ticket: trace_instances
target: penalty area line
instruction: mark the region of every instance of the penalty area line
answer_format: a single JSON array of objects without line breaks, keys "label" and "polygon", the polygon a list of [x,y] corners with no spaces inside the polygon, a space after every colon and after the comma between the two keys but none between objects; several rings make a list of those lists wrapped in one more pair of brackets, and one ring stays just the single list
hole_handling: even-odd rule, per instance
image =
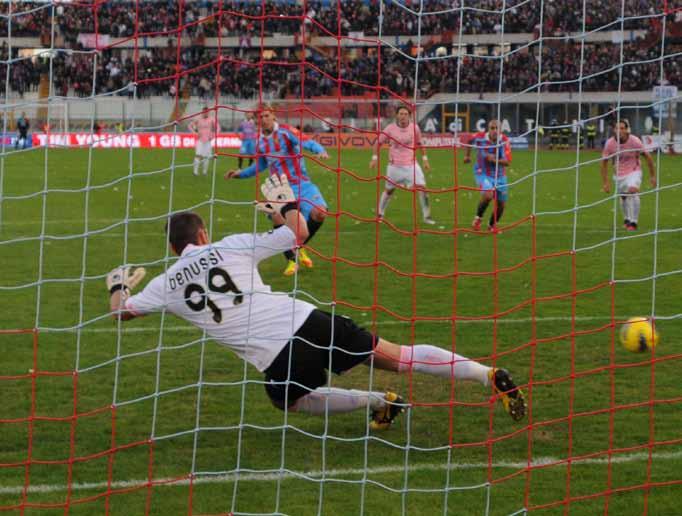
[{"label": "penalty area line", "polygon": [[[487,462],[442,464],[428,463],[414,464],[407,467],[399,466],[385,466],[370,468],[351,468],[293,472],[288,470],[276,471],[233,473],[213,475],[206,473],[193,479],[192,484],[217,484],[247,481],[256,482],[280,480],[302,479],[332,481],[342,477],[400,473],[407,471],[412,472],[486,469],[490,467],[497,469],[523,469],[529,466],[527,462],[500,461],[489,464]],[[62,484],[41,484],[28,486],[27,493],[48,493],[65,491],[70,487],[71,491],[80,491],[104,489],[116,489],[143,488],[148,485],[148,479],[133,479],[110,482],[95,482],[73,483],[69,486]],[[633,453],[601,458],[574,459],[571,466],[617,464],[630,463],[649,460],[650,455],[646,452]],[[153,480],[155,487],[164,487],[185,486],[191,483],[189,479],[162,478]],[[651,453],[652,461],[670,461],[682,458],[682,451]],[[15,495],[24,493],[25,486],[2,486],[0,490],[0,495]],[[531,467],[547,466],[560,460],[553,457],[540,457],[531,462]],[[462,486],[458,489],[470,489],[472,486]],[[362,479],[354,481],[360,483]],[[564,463],[556,465],[561,467]]]}]

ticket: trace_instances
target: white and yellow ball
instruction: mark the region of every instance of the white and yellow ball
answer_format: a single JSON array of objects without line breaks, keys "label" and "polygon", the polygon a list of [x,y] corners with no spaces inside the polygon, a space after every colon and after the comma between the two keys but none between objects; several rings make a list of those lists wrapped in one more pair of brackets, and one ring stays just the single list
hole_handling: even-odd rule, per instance
[{"label": "white and yellow ball", "polygon": [[649,351],[657,345],[659,340],[658,332],[655,331],[650,320],[644,317],[635,317],[630,319],[620,327],[620,342],[627,350],[636,353],[640,353]]},{"label": "white and yellow ball", "polygon": [[435,55],[438,57],[443,57],[447,55],[447,49],[445,46],[441,46],[437,48],[436,47]]}]

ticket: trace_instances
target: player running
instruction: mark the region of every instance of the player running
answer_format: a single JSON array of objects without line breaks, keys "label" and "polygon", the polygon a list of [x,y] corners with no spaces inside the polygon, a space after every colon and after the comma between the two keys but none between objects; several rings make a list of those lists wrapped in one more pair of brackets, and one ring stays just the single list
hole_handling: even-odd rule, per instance
[{"label": "player running", "polygon": [[203,162],[203,175],[207,175],[209,160],[213,155],[211,141],[215,135],[217,122],[210,119],[208,111],[204,111],[200,119],[192,121],[189,125],[189,129],[197,134],[197,143],[195,149],[195,155],[193,167],[193,176],[199,176],[199,164]]},{"label": "player running", "polygon": [[[326,217],[327,204],[319,189],[308,176],[305,162],[300,148],[310,151],[325,160],[329,157],[324,148],[313,140],[304,140],[298,137],[290,127],[278,125],[273,107],[268,106],[261,113],[261,131],[257,143],[259,159],[244,169],[228,171],[223,177],[227,180],[234,178],[241,179],[253,177],[258,172],[269,170],[270,174],[278,175],[285,174],[300,202],[300,209],[306,221],[309,235],[304,243],[308,242],[321,227]],[[282,274],[290,276],[297,272],[299,266],[296,260],[296,256],[292,250],[287,250],[284,254],[288,264]],[[313,268],[313,261],[302,246],[298,251],[298,261],[307,268]]]},{"label": "player running", "polygon": [[423,164],[426,171],[430,171],[430,165],[425,151],[422,146],[421,133],[419,127],[410,121],[410,110],[405,106],[400,106],[397,110],[396,121],[388,125],[379,135],[376,152],[372,157],[369,165],[370,169],[376,168],[378,164],[378,155],[383,144],[389,143],[389,162],[386,171],[387,179],[385,183],[385,189],[380,198],[378,210],[378,218],[382,219],[397,185],[402,185],[412,190],[416,184],[424,222],[431,225],[436,223],[431,217],[429,199],[425,187],[425,179],[422,169],[416,160],[416,152],[419,147],[421,151]]},{"label": "player running", "polygon": [[130,274],[128,268],[121,267],[113,270],[106,278],[112,316],[126,320],[158,311],[170,312],[199,328],[221,345],[226,347],[264,373],[266,393],[276,408],[321,416],[369,408],[371,413],[370,427],[375,430],[387,429],[398,415],[409,406],[394,392],[373,392],[326,387],[329,373],[341,374],[362,363],[384,370],[407,374],[418,372],[450,380],[471,380],[491,389],[514,420],[523,419],[526,407],[523,394],[506,370],[489,367],[433,345],[400,346],[371,334],[346,317],[325,312],[305,301],[272,291],[259,275],[258,266],[261,261],[306,240],[308,233],[304,218],[297,208],[296,197],[285,176],[270,175],[261,188],[265,201],[258,204],[258,208],[269,213],[279,228],[264,234],[234,234],[211,245],[204,223],[198,215],[189,212],[177,213],[170,217],[167,231],[171,248],[180,257],[167,271],[151,280],[141,293],[130,296],[130,291],[145,277],[143,268]]},{"label": "player running", "polygon": [[619,196],[621,208],[624,215],[624,228],[629,231],[636,231],[638,227],[638,218],[640,210],[640,191],[642,176],[640,157],[643,155],[647,163],[651,187],[655,188],[657,183],[655,167],[652,157],[646,150],[641,140],[630,133],[630,126],[628,120],[621,120],[616,124],[615,135],[607,140],[602,153],[601,172],[604,193],[609,193],[611,188],[608,176],[608,162],[612,161],[615,172],[616,191]]},{"label": "player running", "polygon": [[477,149],[477,157],[474,169],[476,183],[482,193],[475,217],[472,223],[472,228],[476,231],[480,230],[482,218],[488,206],[492,200],[496,201],[490,218],[488,227],[489,231],[495,231],[504,211],[508,195],[506,168],[511,162],[512,158],[510,142],[506,135],[500,133],[498,120],[490,120],[487,133],[481,132],[474,134],[465,150],[464,163],[470,163],[472,147]]},{"label": "player running", "polygon": [[244,157],[248,157],[250,166],[253,162],[256,151],[257,129],[256,123],[252,113],[248,112],[245,119],[239,124],[238,131],[242,143],[239,151],[238,168],[241,169],[243,160]]}]

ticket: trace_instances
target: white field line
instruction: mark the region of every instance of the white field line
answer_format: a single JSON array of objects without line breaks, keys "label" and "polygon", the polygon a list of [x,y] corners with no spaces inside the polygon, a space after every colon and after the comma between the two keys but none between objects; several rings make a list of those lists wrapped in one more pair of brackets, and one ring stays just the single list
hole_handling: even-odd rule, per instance
[{"label": "white field line", "polygon": [[[364,469],[360,468],[334,469],[310,471],[253,472],[233,473],[213,475],[205,473],[193,480],[193,484],[212,484],[231,483],[235,481],[270,481],[280,479],[286,480],[306,478],[314,481],[323,479],[328,481],[342,477],[386,474],[395,473],[403,473],[406,469],[410,472],[456,470],[464,470],[487,469],[489,466],[487,462],[479,463],[455,463],[449,464],[423,463],[410,465],[407,469],[402,466],[383,466]],[[610,460],[612,464],[630,463],[649,460],[649,454],[644,452],[612,456]],[[66,491],[68,486],[62,484],[40,484],[28,486],[28,493],[46,493]],[[147,479],[133,479],[121,481],[112,481],[111,489],[122,489],[147,486]],[[78,491],[104,489],[108,487],[108,482],[71,483],[71,491]],[[493,469],[523,469],[529,466],[527,462],[500,461],[491,463]],[[668,461],[682,458],[682,451],[651,453],[652,461]],[[571,466],[588,465],[604,465],[609,463],[609,457],[575,460],[571,461]],[[166,486],[185,486],[191,483],[189,479],[175,480],[169,479],[154,479],[155,487]],[[24,492],[24,486],[1,486],[0,495],[16,495]],[[531,462],[531,468],[551,464],[560,460],[553,457],[540,457]],[[354,482],[363,482],[360,478]]]},{"label": "white field line", "polygon": [[[549,223],[538,223],[537,230],[548,229],[566,229],[572,231],[574,227],[573,224]],[[83,219],[54,219],[46,221],[49,224],[61,226],[72,225],[83,225]],[[43,224],[38,220],[19,220],[15,221],[6,221],[2,224],[7,227],[15,226],[19,227],[26,226],[33,226]],[[612,233],[614,230],[607,228],[584,228],[578,225],[581,232],[598,233]],[[90,219],[89,224],[103,224],[107,225],[121,222],[121,219]],[[339,232],[342,234],[352,234],[364,231],[361,230],[346,229]],[[138,221],[133,219],[129,221],[129,226],[134,226],[134,224],[142,222],[149,223],[149,220]],[[470,229],[469,225],[464,224],[457,227],[463,229]],[[150,234],[149,235],[157,236],[163,233],[160,228],[159,232]],[[165,222],[165,216],[158,221]],[[224,218],[218,218],[217,221],[222,222]],[[523,227],[531,228],[530,224]],[[111,235],[115,237],[120,235]],[[141,236],[138,232],[136,235]],[[357,221],[357,225],[361,224]]]},{"label": "white field line", "polygon": [[[497,324],[527,324],[533,321],[541,323],[546,322],[571,321],[574,318],[563,316],[552,316],[548,317],[524,318],[501,318],[497,319]],[[60,332],[74,333],[79,331],[83,333],[116,333],[119,329],[115,327],[105,328],[90,328],[86,327],[54,328],[44,327],[39,329],[40,332],[62,333]],[[404,325],[409,325],[410,321],[400,321],[396,320],[380,321],[373,323],[371,319],[359,319],[358,324],[369,326],[375,324],[379,326]],[[122,327],[121,333],[158,333],[161,329],[157,327]],[[196,330],[199,331],[196,327],[188,325],[183,325],[179,326],[163,326],[163,332],[180,332]],[[576,316],[575,321],[610,321],[611,317],[599,316]],[[495,321],[492,319],[479,319],[475,320],[457,320],[455,324],[491,324]],[[422,321],[415,321],[419,324],[425,323],[436,324],[450,324],[451,320],[424,320]],[[629,317],[624,316],[615,316],[615,320],[624,320]]]}]

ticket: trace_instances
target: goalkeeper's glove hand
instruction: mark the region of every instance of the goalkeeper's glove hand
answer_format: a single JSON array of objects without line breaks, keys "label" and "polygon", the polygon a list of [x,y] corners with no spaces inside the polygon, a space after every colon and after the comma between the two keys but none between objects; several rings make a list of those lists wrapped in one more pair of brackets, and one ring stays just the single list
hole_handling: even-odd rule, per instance
[{"label": "goalkeeper's glove hand", "polygon": [[106,278],[106,285],[111,295],[118,290],[133,290],[142,280],[146,274],[146,270],[142,267],[137,267],[131,274],[131,268],[129,267],[120,266],[109,272]]},{"label": "goalkeeper's glove hand", "polygon": [[256,208],[271,215],[276,213],[284,217],[287,211],[292,209],[296,209],[296,198],[286,175],[276,176],[278,175],[270,175],[261,186],[261,190],[264,200],[256,203]]}]

